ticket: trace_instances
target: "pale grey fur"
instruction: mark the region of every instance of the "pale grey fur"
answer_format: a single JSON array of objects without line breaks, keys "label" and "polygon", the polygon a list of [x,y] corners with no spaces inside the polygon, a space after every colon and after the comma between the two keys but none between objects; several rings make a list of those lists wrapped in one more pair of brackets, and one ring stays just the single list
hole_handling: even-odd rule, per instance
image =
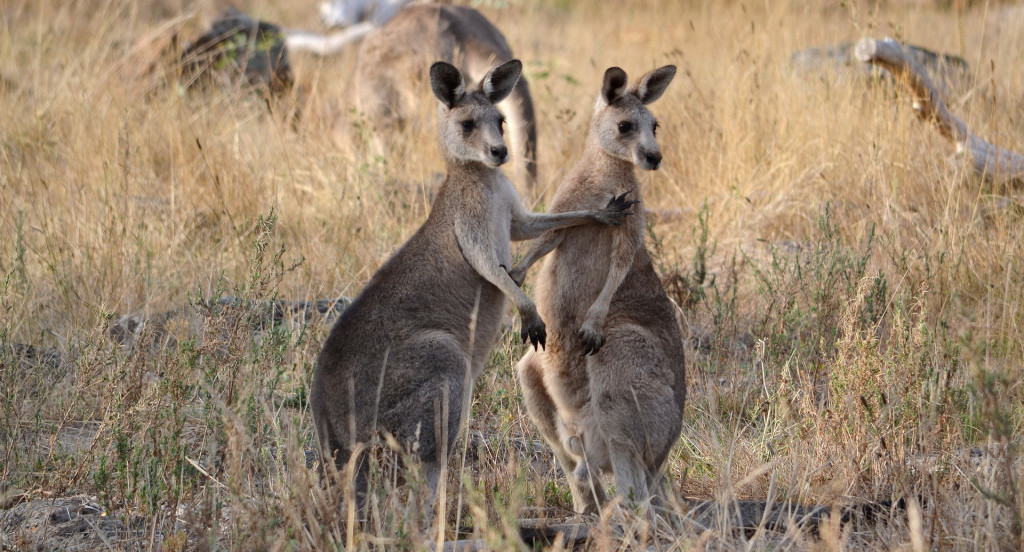
[{"label": "pale grey fur", "polygon": [[[431,60],[441,60],[455,65],[470,81],[479,82],[493,65],[513,59],[513,54],[504,36],[481,12],[468,7],[430,3],[406,5],[383,25],[369,33],[360,45],[353,86],[357,109],[381,131],[389,132],[402,127],[425,96],[422,82],[426,76],[424,69]],[[532,190],[536,183],[536,137],[533,105],[526,79],[520,78],[511,94],[498,107],[507,115],[517,170],[526,190]]]},{"label": "pale grey fur", "polygon": [[[493,69],[485,75],[486,92],[479,86],[467,87],[457,67],[439,61],[431,67],[431,87],[439,101],[439,142],[448,173],[425,223],[376,274],[341,316],[325,342],[316,365],[311,386],[311,408],[324,459],[333,458],[337,468],[342,471],[359,444],[370,442],[379,431],[389,433],[409,452],[419,456],[432,489],[436,489],[448,448],[453,444],[466,413],[463,407],[498,335],[508,297],[513,301],[522,318],[523,336],[542,346],[546,331],[533,303],[505,272],[511,264],[510,240],[532,239],[549,230],[592,222],[616,225],[625,215],[621,205],[568,213],[538,214],[526,212],[514,187],[498,168],[508,157],[501,130],[501,115],[493,104],[509,94],[521,72],[521,62],[513,59]],[[355,478],[357,498],[366,493],[365,462],[359,463]]]},{"label": "pale grey fur", "polygon": [[[559,459],[568,477],[576,511],[595,513],[607,499],[597,473],[613,472],[617,491],[636,503],[643,503],[663,490],[662,469],[668,453],[680,434],[685,393],[683,349],[678,309],[665,294],[645,248],[643,210],[618,227],[582,227],[553,231],[533,243],[522,262],[509,273],[520,283],[529,265],[551,251],[535,283],[538,309],[551,331],[546,351],[529,351],[517,366],[528,412]],[[559,186],[550,208],[553,213],[596,206],[610,194],[628,193],[637,201],[642,194],[633,166],[649,170],[658,169],[663,158],[655,136],[656,121],[645,105],[659,98],[676,73],[674,65],[653,70],[627,89],[627,75],[619,68],[608,69],[594,112],[583,156]]]}]

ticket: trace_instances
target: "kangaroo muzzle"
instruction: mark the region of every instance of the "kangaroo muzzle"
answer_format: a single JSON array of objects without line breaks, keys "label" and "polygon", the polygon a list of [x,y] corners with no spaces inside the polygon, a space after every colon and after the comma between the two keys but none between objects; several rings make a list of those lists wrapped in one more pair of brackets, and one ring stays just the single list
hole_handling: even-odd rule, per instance
[{"label": "kangaroo muzzle", "polygon": [[641,148],[637,152],[636,164],[642,168],[648,170],[659,170],[663,157],[659,150],[646,150]]},{"label": "kangaroo muzzle", "polygon": [[495,166],[499,166],[507,162],[509,159],[508,149],[506,145],[502,144],[500,145],[490,146],[488,152],[489,162]]}]

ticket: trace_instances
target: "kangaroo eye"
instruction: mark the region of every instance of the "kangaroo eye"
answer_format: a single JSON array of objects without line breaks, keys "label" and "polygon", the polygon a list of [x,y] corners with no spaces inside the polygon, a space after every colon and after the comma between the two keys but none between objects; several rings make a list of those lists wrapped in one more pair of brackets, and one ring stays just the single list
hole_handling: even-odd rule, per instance
[{"label": "kangaroo eye", "polygon": [[629,121],[623,121],[618,124],[618,129],[621,134],[626,134],[632,131],[634,127],[633,123]]},{"label": "kangaroo eye", "polygon": [[470,119],[471,120],[466,120],[461,122],[462,129],[467,132],[468,132],[472,131],[475,127],[475,123],[474,121]]},{"label": "kangaroo eye", "polygon": [[660,124],[656,122],[655,122],[652,127],[652,134],[654,134],[656,136],[658,128],[660,127]]}]

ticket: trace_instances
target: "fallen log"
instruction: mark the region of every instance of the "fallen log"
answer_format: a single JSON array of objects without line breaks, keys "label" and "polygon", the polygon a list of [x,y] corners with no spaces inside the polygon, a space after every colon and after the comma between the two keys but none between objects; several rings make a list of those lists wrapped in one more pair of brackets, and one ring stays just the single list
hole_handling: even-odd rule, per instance
[{"label": "fallen log", "polygon": [[[684,499],[684,503],[689,507],[689,517],[699,530],[729,529],[741,531],[750,539],[759,529],[780,533],[791,531],[800,531],[815,536],[819,535],[819,526],[826,522],[832,515],[838,515],[842,524],[852,523],[856,521],[869,521],[877,518],[891,507],[890,502],[868,502],[857,504],[835,505],[803,505],[791,503],[743,500],[725,501]],[[897,509],[902,509],[902,502],[897,505]]]},{"label": "fallen log", "polygon": [[954,143],[958,154],[968,155],[974,172],[984,178],[996,181],[1024,182],[1024,156],[998,147],[972,133],[965,122],[950,112],[938,89],[913,57],[908,55],[898,42],[889,38],[881,40],[866,38],[857,43],[855,54],[858,60],[884,68],[907,87],[913,95],[913,107],[918,117],[935,125],[941,134]]},{"label": "fallen log", "polygon": [[[760,530],[782,534],[793,531],[814,537],[820,536],[819,527],[834,515],[839,516],[839,524],[864,523],[884,519],[887,513],[906,509],[902,499],[894,505],[888,502],[874,502],[829,506],[804,505],[776,502],[741,500],[730,501],[682,499],[683,511],[658,510],[658,517],[671,524],[697,533],[726,531],[741,533],[747,538],[753,538]],[[569,518],[525,518],[518,521],[519,538],[528,549],[534,550],[554,546],[569,550],[586,549],[587,543],[603,530],[596,516],[577,516]],[[484,540],[464,539],[445,542],[443,550],[447,552],[471,552],[490,549]],[[472,533],[472,527],[463,532]]]},{"label": "fallen log", "polygon": [[[854,54],[856,42],[843,42],[833,45],[805,48],[792,53],[788,62],[788,67],[805,76],[817,76],[834,75],[838,82],[848,82],[852,79],[859,78],[895,83],[895,78],[881,66],[862,63]],[[973,81],[968,63],[959,56],[930,50],[918,45],[903,43],[902,47],[905,53],[916,61],[942,94],[946,95],[970,86]]]}]

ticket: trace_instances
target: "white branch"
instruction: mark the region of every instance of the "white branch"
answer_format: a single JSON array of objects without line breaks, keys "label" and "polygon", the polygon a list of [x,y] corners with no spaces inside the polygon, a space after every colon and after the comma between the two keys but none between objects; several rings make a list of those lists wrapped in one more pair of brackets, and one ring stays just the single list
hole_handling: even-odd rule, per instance
[{"label": "white branch", "polygon": [[940,133],[954,143],[958,152],[964,152],[970,155],[973,169],[979,175],[996,180],[1007,180],[1024,181],[1024,156],[998,147],[973,134],[964,122],[949,111],[939,91],[913,57],[907,55],[899,43],[892,39],[877,40],[866,38],[856,43],[855,54],[858,60],[880,66],[906,85],[913,95],[913,107],[919,117],[936,125]]}]

